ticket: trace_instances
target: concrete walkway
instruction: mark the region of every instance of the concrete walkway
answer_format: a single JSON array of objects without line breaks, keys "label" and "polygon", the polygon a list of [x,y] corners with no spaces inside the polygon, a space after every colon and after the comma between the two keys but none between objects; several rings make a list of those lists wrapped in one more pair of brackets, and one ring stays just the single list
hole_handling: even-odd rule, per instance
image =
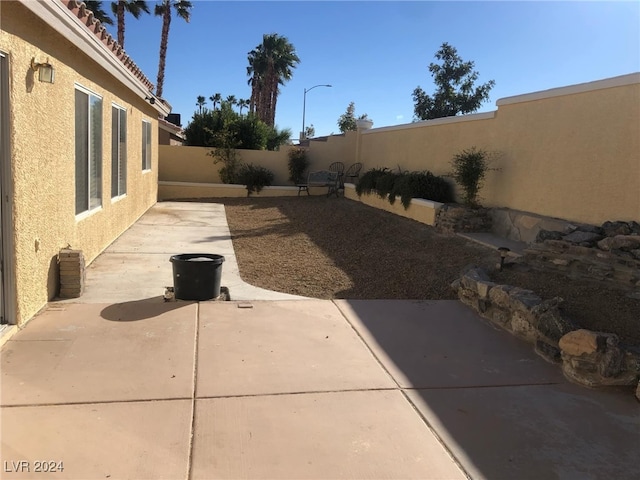
[{"label": "concrete walkway", "polygon": [[[216,204],[157,204],[89,267],[86,293],[79,302],[55,302],[2,348],[1,435],[2,478],[159,479],[261,478],[266,479],[456,479],[639,478],[637,454],[640,444],[640,407],[630,393],[593,391],[567,383],[556,366],[543,362],[526,344],[492,327],[457,301],[364,301],[299,299],[253,288],[240,281],[223,208]],[[167,254],[197,251],[224,254],[223,283],[240,302],[162,302],[164,287],[173,283]],[[45,465],[56,472],[34,473],[39,461],[57,462]]]}]

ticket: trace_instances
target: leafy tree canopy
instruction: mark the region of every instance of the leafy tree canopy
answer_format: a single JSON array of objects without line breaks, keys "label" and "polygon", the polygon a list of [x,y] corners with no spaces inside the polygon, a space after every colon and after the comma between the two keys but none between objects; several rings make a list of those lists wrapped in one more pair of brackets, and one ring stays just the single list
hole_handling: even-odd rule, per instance
[{"label": "leafy tree canopy", "polygon": [[217,110],[204,109],[194,112],[192,119],[185,129],[186,144],[192,146],[202,146],[218,148],[230,148],[264,150],[276,150],[282,145],[288,143],[291,133],[289,129],[281,130],[270,126],[258,119],[255,114],[242,115],[232,109],[232,104],[227,101],[223,101]]},{"label": "leafy tree canopy", "polygon": [[437,88],[434,94],[430,96],[419,86],[413,91],[414,109],[415,118],[419,120],[425,120],[476,112],[484,101],[488,100],[490,91],[496,83],[493,79],[479,86],[475,86],[479,73],[473,70],[475,62],[471,61],[465,62],[457,53],[457,49],[445,42],[436,53],[434,57],[442,63],[430,63],[429,68]]},{"label": "leafy tree canopy", "polygon": [[356,118],[355,113],[355,102],[350,102],[344,114],[340,116],[337,123],[340,130],[343,134],[347,131],[357,131],[356,119],[368,119],[368,115],[366,113],[361,115]]}]

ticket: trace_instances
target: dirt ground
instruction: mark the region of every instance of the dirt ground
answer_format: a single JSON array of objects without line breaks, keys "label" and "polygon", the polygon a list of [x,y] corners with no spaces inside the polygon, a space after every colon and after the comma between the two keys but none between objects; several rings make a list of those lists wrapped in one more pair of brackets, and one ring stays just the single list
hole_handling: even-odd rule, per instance
[{"label": "dirt ground", "polygon": [[557,274],[532,270],[521,264],[497,271],[499,255],[496,251],[458,237],[439,234],[432,227],[342,198],[304,197],[216,199],[209,200],[224,204],[242,279],[250,284],[277,291],[324,299],[457,299],[449,285],[461,275],[465,266],[472,264],[485,267],[493,281],[532,290],[542,298],[562,297],[562,313],[577,325],[589,329],[617,333],[624,343],[640,345],[640,301],[627,297],[625,291],[596,283],[572,280]]}]

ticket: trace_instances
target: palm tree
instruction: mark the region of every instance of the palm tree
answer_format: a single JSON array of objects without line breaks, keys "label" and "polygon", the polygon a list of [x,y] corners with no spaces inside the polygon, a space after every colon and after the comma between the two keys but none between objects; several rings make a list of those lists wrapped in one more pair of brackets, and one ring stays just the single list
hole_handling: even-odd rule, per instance
[{"label": "palm tree", "polygon": [[230,95],[226,98],[226,102],[232,107],[237,104],[237,101],[235,95]]},{"label": "palm tree", "polygon": [[205,97],[203,96],[198,96],[197,99],[197,105],[199,109],[199,113],[201,114],[206,101]]},{"label": "palm tree", "polygon": [[220,93],[215,93],[214,95],[209,97],[213,105],[213,110],[215,110],[218,103],[219,103],[222,101],[222,97]]},{"label": "palm tree", "polygon": [[239,108],[239,112],[241,116],[242,113],[242,109],[244,108],[248,108],[250,104],[249,100],[245,99],[240,99],[237,101],[237,105]]},{"label": "palm tree", "polygon": [[286,37],[282,37],[277,34],[264,34],[263,42],[248,54],[249,67],[247,69],[247,73],[250,78],[248,82],[252,89],[250,104],[250,112],[256,112],[259,118],[270,126],[274,126],[277,97],[279,93],[279,86],[292,78],[292,71],[300,61],[295,51],[295,47],[290,43]]},{"label": "palm tree", "polygon": [[125,31],[125,13],[131,13],[137,20],[143,12],[149,14],[150,12],[149,8],[144,0],[118,0],[111,3],[112,11],[116,16],[117,22],[117,41],[124,49]]},{"label": "palm tree", "polygon": [[108,25],[113,25],[113,21],[106,12],[102,9],[102,1],[90,0],[84,0],[87,9],[91,11],[94,15],[94,17],[102,23]]},{"label": "palm tree", "polygon": [[162,16],[163,20],[160,48],[160,53],[156,92],[156,96],[162,97],[168,40],[170,26],[172,15],[171,6],[175,9],[177,15],[188,23],[190,20],[190,11],[192,7],[192,2],[185,0],[161,0],[161,2],[155,6],[155,15]]}]

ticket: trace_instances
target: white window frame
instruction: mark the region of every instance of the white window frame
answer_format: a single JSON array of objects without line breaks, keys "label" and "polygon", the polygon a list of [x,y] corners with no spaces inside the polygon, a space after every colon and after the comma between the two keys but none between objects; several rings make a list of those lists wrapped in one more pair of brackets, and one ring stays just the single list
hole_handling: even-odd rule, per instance
[{"label": "white window frame", "polygon": [[152,142],[152,122],[143,118],[142,123],[142,171],[145,172],[151,171],[152,167],[152,157],[151,152]]},{"label": "white window frame", "polygon": [[[111,194],[112,202],[127,196],[127,138],[128,134],[127,123],[127,109],[115,103],[112,103],[111,113],[112,117],[111,130],[112,130],[111,155]],[[116,110],[118,115],[114,117]],[[117,126],[113,126],[117,120]]]},{"label": "white window frame", "polygon": [[[75,210],[77,219],[85,218],[93,213],[102,209],[102,199],[103,191],[102,187],[103,159],[104,113],[102,96],[78,84],[74,84],[74,117],[77,107],[75,97],[77,91],[87,96],[87,104],[88,108],[87,113],[87,150],[85,159],[87,175],[86,208],[78,212],[78,158],[77,131],[74,133],[74,141],[76,142],[75,163],[76,168],[75,177],[76,186],[75,199]],[[97,154],[95,168],[91,169],[92,165],[91,137],[95,127],[92,120],[91,103],[92,97],[100,102],[100,123],[98,134],[99,151]],[[97,204],[92,205],[92,193],[91,191],[92,179],[95,184],[97,189],[96,196]],[[77,130],[78,118],[74,118],[74,125]],[[97,178],[91,179],[96,174]]]}]

